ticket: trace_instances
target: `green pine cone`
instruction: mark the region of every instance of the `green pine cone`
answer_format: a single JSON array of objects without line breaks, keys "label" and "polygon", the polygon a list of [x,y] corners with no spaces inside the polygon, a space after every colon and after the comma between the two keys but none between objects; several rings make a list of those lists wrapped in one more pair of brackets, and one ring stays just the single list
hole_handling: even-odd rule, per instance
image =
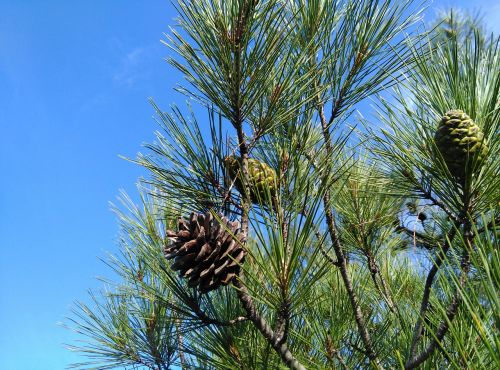
[{"label": "green pine cone", "polygon": [[437,148],[445,161],[451,174],[462,181],[466,175],[466,171],[473,171],[478,168],[488,153],[488,149],[481,130],[469,116],[461,110],[449,110],[442,118],[440,122],[434,138]]},{"label": "green pine cone", "polygon": [[[253,203],[258,203],[268,198],[267,197],[268,190],[273,198],[276,193],[276,183],[275,185],[276,174],[274,170],[268,165],[253,158],[248,158],[248,168],[250,183],[250,197]],[[244,193],[240,172],[241,165],[239,157],[233,156],[227,156],[224,160],[227,169],[231,178],[234,182],[235,186],[242,195]]]}]

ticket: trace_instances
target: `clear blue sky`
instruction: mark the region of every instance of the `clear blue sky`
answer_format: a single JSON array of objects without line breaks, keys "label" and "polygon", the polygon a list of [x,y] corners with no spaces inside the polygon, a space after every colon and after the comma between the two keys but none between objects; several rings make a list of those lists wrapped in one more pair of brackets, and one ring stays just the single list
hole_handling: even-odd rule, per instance
[{"label": "clear blue sky", "polygon": [[[170,51],[159,42],[176,15],[168,0],[0,0],[0,278],[2,289],[0,296],[0,370],[59,370],[80,358],[64,349],[63,343],[73,341],[74,335],[57,325],[68,313],[74,300],[87,301],[86,289],[99,287],[96,276],[109,275],[109,271],[99,258],[116,251],[117,224],[108,206],[108,201],[114,201],[121,187],[135,195],[135,182],[144,172],[136,166],[118,158],[119,154],[134,158],[144,141],[151,141],[156,128],[147,98],[152,96],[165,110],[170,103],[185,100],[171,90],[181,77],[162,60]],[[474,6],[487,10],[487,22],[499,32],[500,4],[498,0],[474,1]],[[436,8],[452,4],[467,6],[467,1],[436,1],[425,16],[432,17]]]}]

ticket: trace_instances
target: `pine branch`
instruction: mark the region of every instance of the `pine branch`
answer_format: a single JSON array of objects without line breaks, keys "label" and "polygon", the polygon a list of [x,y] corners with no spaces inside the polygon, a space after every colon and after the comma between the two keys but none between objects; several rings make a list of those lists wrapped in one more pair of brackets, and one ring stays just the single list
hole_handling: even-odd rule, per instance
[{"label": "pine branch", "polygon": [[417,367],[428,359],[436,349],[446,334],[452,321],[458,312],[458,308],[462,300],[462,291],[466,284],[469,271],[470,271],[470,259],[468,250],[465,250],[462,258],[459,284],[446,311],[446,317],[440,324],[433,339],[423,351],[417,355],[415,355],[409,359],[405,365],[405,370],[409,370],[417,368]]},{"label": "pine branch", "polygon": [[256,308],[252,298],[249,294],[247,289],[241,282],[239,279],[234,284],[237,289],[239,299],[247,313],[247,315],[254,325],[278,354],[283,361],[290,369],[299,370],[305,370],[305,368],[291,353],[286,343],[281,341],[281,339],[271,328],[264,318],[261,317]]},{"label": "pine branch", "polygon": [[421,192],[424,197],[432,202],[432,205],[435,205],[442,209],[448,216],[453,221],[459,223],[464,221],[453,212],[442,202],[436,198],[434,196],[431,191],[426,189],[419,183],[418,183],[417,187]]},{"label": "pine branch", "polygon": [[397,232],[402,232],[414,239],[414,245],[430,250],[434,249],[437,246],[434,244],[432,244],[432,238],[429,237],[424,234],[419,232],[415,230],[408,229],[407,227],[403,226],[397,226],[395,230]]},{"label": "pine branch", "polygon": [[339,263],[332,257],[330,255],[326,249],[324,247],[322,242],[322,238],[319,232],[317,230],[315,233],[316,237],[318,240],[318,245],[321,253],[326,260],[331,264],[337,267],[339,267]]},{"label": "pine branch", "polygon": [[366,321],[362,312],[357,295],[354,291],[353,285],[348,273],[347,264],[344,253],[337,234],[336,227],[332,212],[329,205],[330,203],[329,193],[324,196],[324,203],[326,208],[325,213],[327,221],[327,225],[340,270],[343,282],[349,296],[349,299],[354,312],[355,319],[357,324],[359,333],[361,337],[366,350],[367,357],[372,361],[377,364],[378,362],[376,353],[375,353],[371,338],[367,328]]},{"label": "pine branch", "polygon": [[[377,358],[370,335],[367,328],[366,321],[362,312],[356,293],[354,292],[353,285],[348,273],[347,264],[337,232],[332,210],[330,206],[331,202],[330,190],[326,190],[323,197],[324,209],[329,233],[344,284],[348,294],[351,305],[353,310],[359,333],[361,337],[366,350],[367,357],[379,367]],[[318,108],[326,147],[327,155],[332,156],[333,152],[333,148],[331,144],[331,138],[329,130],[329,126],[324,114],[324,106],[318,98]]]},{"label": "pine branch", "polygon": [[[248,148],[243,130],[243,119],[241,107],[241,78],[240,63],[242,51],[240,43],[236,43],[234,50],[234,73],[235,77],[233,83],[232,109],[233,113],[231,120],[233,127],[237,130],[238,143],[241,159],[241,167],[244,193],[242,197],[242,210],[241,227],[246,239],[248,237],[249,229],[249,213],[251,205],[250,190],[250,179],[248,169],[248,161],[249,157]],[[264,319],[258,314],[252,299],[245,286],[241,284],[240,280],[237,280],[235,285],[238,290],[238,296],[240,301],[247,312],[247,316],[261,333],[277,352],[281,358],[291,369],[304,370],[306,369],[296,360],[288,349],[285,340],[284,331],[276,335]],[[254,5],[245,1],[240,11],[240,18],[238,22],[238,27],[236,31],[240,39],[246,27],[245,21],[248,17],[247,10]]]},{"label": "pine branch", "polygon": [[[382,297],[386,302],[389,308],[392,313],[396,313],[397,311],[393,301],[386,282],[380,271],[378,264],[377,264],[373,255],[369,250],[365,250],[365,256],[367,259],[368,266],[372,280],[377,290]],[[377,280],[377,276],[380,279],[380,285]]]},{"label": "pine branch", "polygon": [[[393,36],[392,32],[402,26],[403,28],[408,26],[409,18],[399,26],[397,12],[393,12],[381,32],[373,39],[363,39],[352,45],[351,54],[347,59],[339,58],[339,68],[347,73],[344,80],[333,81],[333,86],[338,88],[332,107],[331,115],[327,121],[324,111],[324,101],[318,93],[316,104],[321,124],[327,157],[333,158],[333,150],[330,129],[332,123],[341,116],[345,107],[359,101],[368,95],[384,88],[384,81],[390,76],[394,77],[389,69],[379,66],[380,70],[373,83],[369,82],[364,87],[361,81],[368,75],[371,67],[368,62],[373,60],[373,56],[379,52],[383,51],[382,45],[386,44]],[[365,319],[348,273],[346,260],[340,240],[337,234],[337,230],[331,206],[331,193],[329,189],[324,192],[323,200],[327,226],[336,256],[344,285],[348,293],[350,302],[353,310],[359,333],[365,347],[367,357],[378,367],[380,366],[372,342]],[[360,5],[359,9],[363,9],[362,13],[358,14],[353,18],[359,17],[359,23],[370,22],[364,18],[378,7],[372,3]],[[377,23],[385,17],[378,18],[387,11],[388,3],[383,3],[378,17]],[[384,54],[386,56],[400,58],[395,49],[390,48],[390,52]],[[315,81],[316,88],[323,84],[319,75]],[[316,56],[311,54],[312,68],[316,67]],[[354,80],[364,88],[358,91],[354,86]],[[371,25],[366,25],[368,30]],[[348,25],[345,30],[350,30]],[[343,44],[344,48],[349,44]],[[381,37],[380,41],[375,39]]]},{"label": "pine branch", "polygon": [[[286,260],[282,273],[283,281],[280,281],[281,298],[282,300],[280,307],[278,311],[275,330],[279,339],[279,343],[285,343],[287,340],[290,321],[290,309],[291,303],[288,294],[288,282],[286,278],[289,271],[289,261]],[[285,249],[286,256],[291,256],[292,252],[290,246],[288,238],[288,225],[285,219],[284,211],[280,205],[276,204],[276,208],[278,213],[278,222],[281,228],[281,233]],[[283,188],[287,186],[282,183]]]},{"label": "pine branch", "polygon": [[[438,271],[445,259],[447,253],[451,246],[451,243],[455,236],[459,224],[455,223],[448,233],[444,246],[440,250],[432,267],[427,276],[424,288],[424,293],[422,299],[418,318],[413,331],[413,337],[408,359],[411,359],[415,357],[418,342],[422,334],[423,322],[427,310],[429,305],[430,294],[435,277]],[[410,361],[407,362],[409,365]]]},{"label": "pine branch", "polygon": [[184,345],[183,336],[181,332],[180,331],[180,321],[177,317],[175,320],[175,324],[177,332],[177,351],[179,355],[180,362],[182,370],[186,370],[187,369],[185,357],[184,352]]},{"label": "pine branch", "polygon": [[286,343],[288,336],[289,327],[290,323],[290,301],[286,297],[282,302],[279,310],[278,311],[278,315],[274,331],[275,331],[279,344]]}]

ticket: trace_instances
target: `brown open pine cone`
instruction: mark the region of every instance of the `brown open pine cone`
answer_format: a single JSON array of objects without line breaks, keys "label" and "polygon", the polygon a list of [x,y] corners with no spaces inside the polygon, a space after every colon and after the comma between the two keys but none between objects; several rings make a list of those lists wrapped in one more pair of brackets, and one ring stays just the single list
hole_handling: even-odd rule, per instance
[{"label": "brown open pine cone", "polygon": [[167,246],[164,251],[167,260],[175,259],[171,266],[173,270],[179,271],[179,276],[188,279],[189,287],[197,287],[202,294],[229,284],[237,276],[240,270],[240,266],[244,261],[246,252],[243,246],[244,237],[239,221],[230,222],[226,217],[220,217],[220,222],[209,212],[205,214],[192,213],[188,221],[180,217],[177,232],[168,230],[167,235],[172,243]]}]

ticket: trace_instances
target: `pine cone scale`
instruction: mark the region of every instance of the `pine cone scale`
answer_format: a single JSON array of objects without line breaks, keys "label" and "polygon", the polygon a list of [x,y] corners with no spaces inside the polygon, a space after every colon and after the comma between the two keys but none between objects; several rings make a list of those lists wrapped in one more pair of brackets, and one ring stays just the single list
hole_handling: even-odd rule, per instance
[{"label": "pine cone scale", "polygon": [[227,275],[220,281],[224,284],[228,284],[236,275],[236,273],[232,272],[231,273],[227,273]]},{"label": "pine cone scale", "polygon": [[197,262],[201,261],[207,256],[211,253],[212,248],[211,247],[208,243],[205,243],[201,248],[195,260]]},{"label": "pine cone scale", "polygon": [[177,254],[179,256],[181,256],[187,254],[191,252],[195,252],[193,251],[200,248],[198,248],[198,243],[196,239],[194,239],[185,243],[182,247],[178,249]]},{"label": "pine cone scale", "polygon": [[192,253],[190,254],[184,255],[180,257],[176,257],[175,260],[174,264],[172,264],[172,268],[175,270],[182,270],[184,267],[186,265],[193,261],[196,256],[196,253]]}]

